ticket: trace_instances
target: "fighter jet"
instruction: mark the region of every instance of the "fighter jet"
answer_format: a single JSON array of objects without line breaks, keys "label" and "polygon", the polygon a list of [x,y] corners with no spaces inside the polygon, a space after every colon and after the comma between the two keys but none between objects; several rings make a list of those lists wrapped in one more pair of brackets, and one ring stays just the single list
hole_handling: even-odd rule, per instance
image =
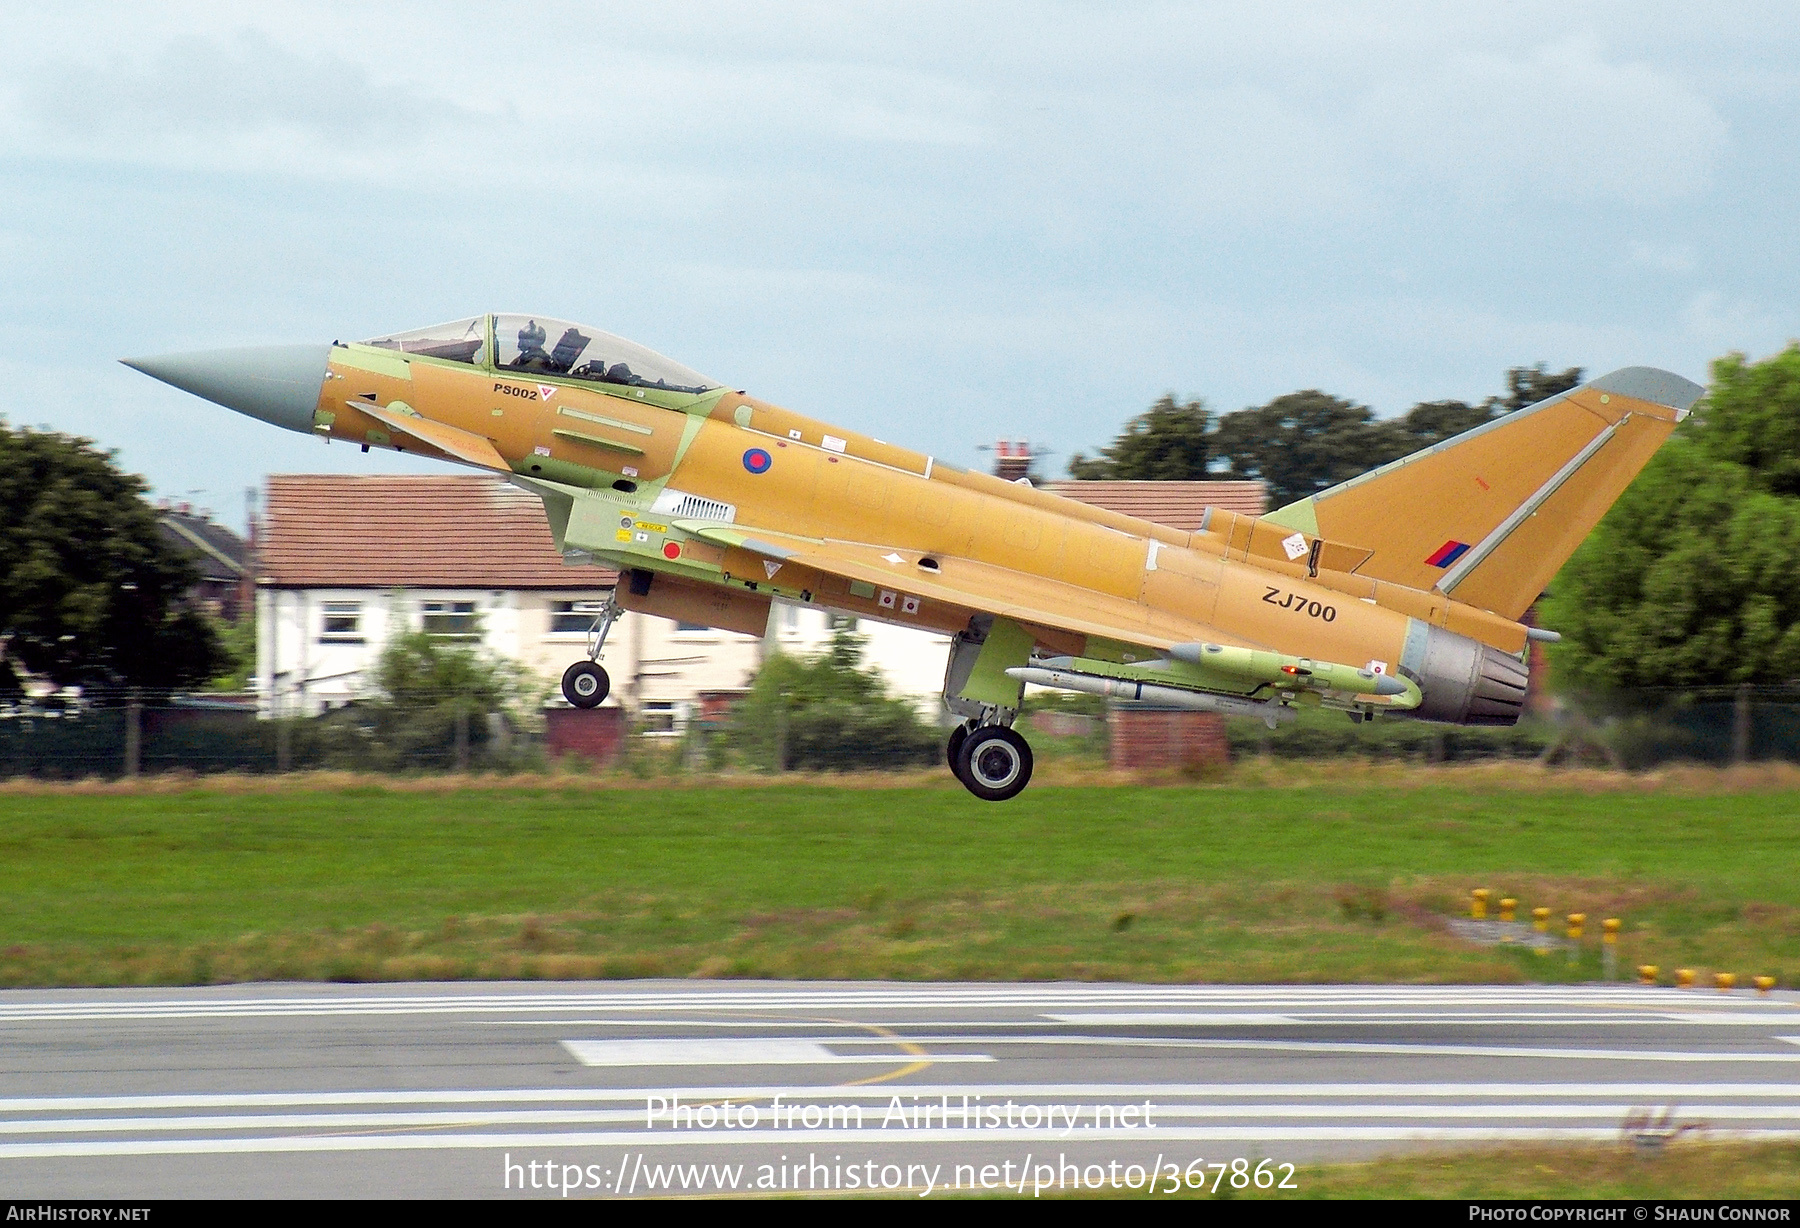
[{"label": "fighter jet", "polygon": [[1632,366],[1257,518],[1211,509],[1197,532],[1180,531],[1006,481],[769,404],[603,330],[538,316],[489,314],[358,342],[208,351],[126,361],[149,376],[277,426],[362,447],[403,451],[502,474],[542,499],[552,536],[568,563],[616,568],[621,578],[561,685],[571,705],[595,707],[610,690],[600,653],[624,609],[761,636],[774,598],[952,636],[942,701],[960,722],[947,739],[949,767],[978,799],[1015,798],[1032,777],[1033,751],[1014,726],[1026,684],[1280,722],[1302,707],[1337,708],[1353,720],[1405,718],[1469,725],[1513,725],[1524,706],[1529,641],[1557,637],[1520,621],[1549,580],[1704,391],[1667,371]]}]

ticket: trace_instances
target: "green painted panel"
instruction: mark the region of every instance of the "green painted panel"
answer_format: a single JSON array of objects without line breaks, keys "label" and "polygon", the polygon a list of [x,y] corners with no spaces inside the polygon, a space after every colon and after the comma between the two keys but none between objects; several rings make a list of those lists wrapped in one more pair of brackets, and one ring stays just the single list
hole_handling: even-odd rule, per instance
[{"label": "green painted panel", "polygon": [[1298,530],[1313,538],[1320,535],[1316,513],[1316,503],[1312,496],[1262,516],[1262,520],[1279,526]]},{"label": "green painted panel", "polygon": [[1019,705],[1024,684],[1006,674],[1006,670],[1027,665],[1035,642],[1034,637],[1020,625],[1007,619],[995,619],[959,697],[981,703],[1016,709]]}]

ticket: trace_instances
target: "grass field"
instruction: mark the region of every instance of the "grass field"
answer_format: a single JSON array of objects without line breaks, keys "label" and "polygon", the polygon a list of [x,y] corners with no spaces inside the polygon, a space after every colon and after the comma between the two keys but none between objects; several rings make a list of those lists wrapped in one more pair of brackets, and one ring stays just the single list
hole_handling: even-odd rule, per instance
[{"label": "grass field", "polygon": [[1771,1200],[1800,1198],[1800,1145],[1789,1143],[1736,1144],[1678,1143],[1651,1153],[1623,1145],[1534,1145],[1470,1151],[1409,1154],[1362,1163],[1303,1166],[1294,1175],[1295,1191],[1211,1191],[1191,1193],[1190,1197],[1318,1199],[1566,1199]]},{"label": "grass field", "polygon": [[[1506,981],[1595,977],[1599,917],[1625,919],[1620,962],[1794,977],[1800,970],[1800,792],[1790,774],[1612,777],[1506,768],[1434,771],[1259,765],[1217,784],[1177,787],[1047,781],[1008,806],[978,804],[943,776],[796,782],[626,783],[591,780],[150,782],[143,786],[0,787],[0,984],[186,983],[229,980],[676,976],[1130,979],[1152,981]],[[1591,919],[1582,961],[1470,947],[1441,928],[1476,885]]]}]

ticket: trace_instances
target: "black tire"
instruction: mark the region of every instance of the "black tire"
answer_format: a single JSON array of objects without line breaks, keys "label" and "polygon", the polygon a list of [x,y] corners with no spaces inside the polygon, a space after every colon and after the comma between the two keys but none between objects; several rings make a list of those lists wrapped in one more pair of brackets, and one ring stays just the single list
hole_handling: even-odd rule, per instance
[{"label": "black tire", "polygon": [[596,663],[589,661],[580,661],[570,666],[563,675],[561,685],[563,695],[572,706],[585,709],[597,707],[605,700],[610,690],[610,680],[606,671]]},{"label": "black tire", "polygon": [[958,778],[973,795],[986,801],[1005,801],[1017,796],[1029,783],[1033,766],[1033,754],[1022,736],[1008,727],[988,726],[970,732],[960,747]]},{"label": "black tire", "polygon": [[959,760],[960,752],[970,730],[968,724],[960,724],[950,733],[946,753],[948,765],[954,776],[960,781],[962,778]]}]

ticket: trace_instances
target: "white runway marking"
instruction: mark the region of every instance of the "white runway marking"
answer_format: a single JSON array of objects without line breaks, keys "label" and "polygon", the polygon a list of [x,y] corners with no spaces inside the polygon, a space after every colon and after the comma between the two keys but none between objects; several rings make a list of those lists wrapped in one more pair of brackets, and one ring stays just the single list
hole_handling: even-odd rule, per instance
[{"label": "white runway marking", "polygon": [[[616,1109],[436,1111],[32,1119],[0,1121],[0,1135],[269,1131],[429,1129],[548,1125],[644,1125],[645,1109],[633,1107]],[[1437,1104],[1403,1103],[1360,1105],[1301,1103],[1210,1104],[1152,1103],[1153,1120],[1261,1119],[1409,1119],[1423,1123],[1459,1119],[1499,1119],[1516,1126],[1526,1122],[1584,1120],[1613,1124],[1647,1107],[1641,1103],[1620,1102],[1607,1104]],[[1749,1121],[1800,1121],[1800,1105],[1685,1105],[1681,1119]],[[879,1127],[886,1102],[874,1101],[862,1107],[869,1137],[887,1137]],[[814,1094],[792,1102],[802,1106],[836,1098]],[[984,1132],[1009,1137],[1007,1127],[994,1127]],[[959,1114],[961,1101],[951,1101],[951,1117]],[[1085,1124],[1072,1132],[1084,1138],[1089,1129]],[[1019,1106],[1042,1104],[1035,1098]],[[749,1103],[735,1096],[733,1104]]]},{"label": "white runway marking", "polygon": [[1695,991],[1619,986],[1543,990],[1470,986],[1421,987],[1315,986],[938,986],[906,987],[819,984],[698,993],[663,989],[636,991],[517,992],[503,985],[485,993],[358,995],[269,996],[243,993],[176,998],[137,998],[126,992],[83,997],[58,994],[39,1001],[21,1001],[31,990],[0,993],[0,1023],[95,1020],[179,1020],[273,1016],[404,1016],[446,1014],[513,1015],[582,1010],[610,1013],[693,1011],[716,1013],[763,1010],[994,1008],[1076,1011],[1104,1007],[1220,1009],[1277,1005],[1287,1014],[1298,1008],[1329,1011],[1359,1008],[1450,1007],[1468,1011],[1504,1007],[1648,1010],[1712,1015],[1762,1015],[1800,1022],[1794,995],[1702,995]]},{"label": "white runway marking", "polygon": [[1131,1012],[1063,1013],[1045,1014],[1046,1019],[1061,1023],[1084,1025],[1265,1026],[1276,1025],[1295,1025],[1320,1022],[1291,1015],[1245,1012]]},{"label": "white runway marking", "polygon": [[[1555,1140],[1617,1142],[1621,1134],[1617,1126],[1570,1127],[1458,1126],[1443,1127],[1265,1125],[1081,1130],[1069,1135],[1058,1129],[1013,1129],[801,1130],[537,1132],[455,1134],[108,1140],[0,1144],[0,1160],[116,1156],[475,1149],[531,1149],[534,1156],[549,1148],[639,1149],[649,1147],[765,1144],[772,1147],[810,1146],[1004,1143],[1114,1143],[1155,1144],[1171,1142],[1514,1142]],[[1800,1139],[1800,1128],[1767,1128],[1726,1131],[1733,1140],[1767,1141]]]},{"label": "white runway marking", "polygon": [[[1528,1014],[1393,1012],[1342,1012],[1280,1015],[1250,1012],[1188,1011],[1130,1012],[1045,1013],[1045,1020],[1083,1026],[1273,1026],[1340,1027],[1350,1025],[1411,1027],[1430,1026],[1591,1026],[1686,1025],[1752,1027],[1782,1026],[1788,1021],[1750,1013],[1653,1011],[1601,1014],[1534,1013]],[[906,1026],[930,1026],[916,1022]]]},{"label": "white runway marking", "polygon": [[830,1087],[788,1085],[675,1087],[368,1090],[268,1093],[222,1093],[22,1097],[0,1099],[0,1114],[149,1111],[378,1105],[441,1105],[643,1103],[650,1097],[677,1097],[693,1103],[730,1099],[737,1103],[772,1100],[888,1101],[895,1093],[921,1101],[1021,1098],[1117,1101],[1195,1099],[1481,1099],[1510,1100],[1602,1098],[1684,1104],[1721,1099],[1800,1099],[1800,1084],[1627,1082],[1547,1083],[1028,1083]]},{"label": "white runway marking", "polygon": [[[773,1065],[904,1064],[912,1062],[990,1062],[995,1059],[985,1054],[914,1055],[901,1052],[851,1055],[835,1054],[817,1040],[785,1038],[680,1038],[668,1039],[564,1040],[561,1045],[585,1065],[592,1067],[689,1066],[708,1065]],[[866,1042],[894,1046],[894,1040]],[[832,1043],[846,1043],[844,1039],[832,1037]]]},{"label": "white runway marking", "polygon": [[1107,1035],[1013,1035],[945,1034],[907,1037],[915,1044],[969,1044],[998,1049],[1013,1047],[1079,1047],[1375,1054],[1421,1056],[1514,1058],[1541,1060],[1587,1060],[1713,1063],[1800,1063],[1800,1053],[1744,1050],[1686,1051],[1560,1047],[1526,1047],[1392,1042],[1374,1042],[1154,1037]]}]

